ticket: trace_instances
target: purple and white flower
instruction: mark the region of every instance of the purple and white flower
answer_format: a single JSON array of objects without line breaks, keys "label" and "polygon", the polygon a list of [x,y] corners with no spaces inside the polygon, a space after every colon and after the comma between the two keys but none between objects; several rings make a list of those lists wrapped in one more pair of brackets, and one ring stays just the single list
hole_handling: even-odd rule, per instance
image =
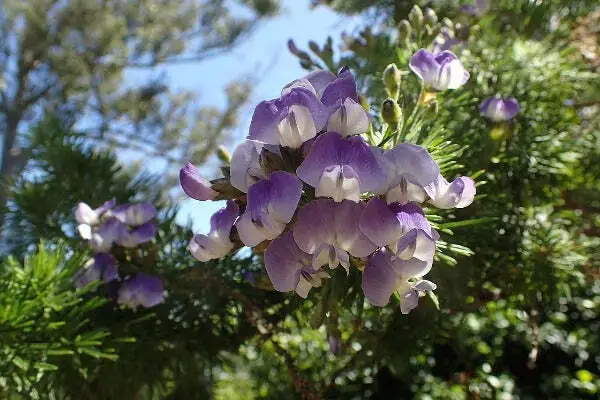
[{"label": "purple and white flower", "polygon": [[464,67],[458,58],[450,51],[444,51],[438,54],[434,54],[424,49],[419,49],[411,58],[409,64],[410,69],[424,82],[426,89],[437,91],[441,91],[449,89],[456,89],[464,85],[469,79],[469,73]]},{"label": "purple and white flower", "polygon": [[365,234],[367,238],[379,247],[388,247],[392,253],[404,260],[408,260],[417,264],[423,264],[424,268],[431,268],[435,251],[435,242],[439,237],[436,231],[431,227],[419,205],[412,203],[403,204],[395,203],[388,205],[382,199],[372,198],[367,204],[360,216],[359,225],[360,230]]},{"label": "purple and white flower", "polygon": [[329,132],[318,137],[314,142],[308,155],[296,171],[299,178],[316,189],[314,194],[318,197],[331,197],[337,202],[347,199],[355,202],[359,201],[361,193],[378,189],[386,181],[386,175],[369,146],[359,135],[345,138],[334,132]]},{"label": "purple and white flower", "polygon": [[281,234],[294,215],[302,193],[302,184],[294,174],[282,171],[275,171],[267,178],[256,183],[249,188],[247,196],[247,206],[245,211],[235,224],[241,240],[246,246],[253,247],[265,240],[273,240]]},{"label": "purple and white flower", "polygon": [[387,179],[383,185],[377,189],[378,193],[386,195],[386,199],[388,203],[396,202],[403,204],[410,202],[421,202],[425,201],[426,195],[424,188],[433,183],[439,174],[439,167],[425,148],[412,144],[406,143],[402,143],[390,150],[384,151],[375,148],[374,152],[377,156],[379,161],[386,173]]},{"label": "purple and white flower", "polygon": [[86,240],[90,240],[92,235],[93,228],[92,227],[100,223],[100,221],[104,214],[111,209],[115,205],[116,201],[114,198],[102,204],[99,208],[93,209],[87,204],[83,202],[78,203],[74,210],[75,218],[78,224],[77,230],[81,237]]},{"label": "purple and white flower", "polygon": [[197,200],[213,200],[219,194],[211,188],[211,183],[200,175],[199,170],[189,161],[180,171],[179,177],[181,186],[185,193],[190,197]]},{"label": "purple and white flower", "polygon": [[336,132],[344,136],[358,135],[367,131],[370,123],[369,115],[359,102],[355,78],[349,69],[342,69],[338,77],[329,83],[324,89],[321,97],[321,101],[332,110],[328,120],[327,130],[331,132]]},{"label": "purple and white flower", "polygon": [[234,201],[229,200],[226,207],[219,210],[212,216],[210,221],[211,227],[208,234],[198,234],[194,235],[187,248],[197,260],[204,262],[214,259],[224,257],[234,248],[234,244],[230,238],[232,228],[239,215],[239,207]]},{"label": "purple and white flower", "polygon": [[428,185],[424,189],[430,198],[429,203],[440,209],[461,208],[469,206],[473,201],[476,192],[475,183],[472,178],[463,176],[457,178],[450,183],[440,175],[439,175],[432,184]]},{"label": "purple and white flower", "polygon": [[140,273],[128,278],[124,281],[119,290],[117,302],[130,308],[135,310],[140,306],[147,308],[149,308],[161,303],[164,301],[164,288],[162,280],[160,278]]},{"label": "purple and white flower", "polygon": [[425,280],[418,280],[430,270],[422,264],[412,263],[401,258],[395,255],[384,247],[371,256],[368,261],[364,272],[362,285],[364,294],[372,304],[383,307],[389,303],[390,296],[395,292],[398,293],[400,299],[401,313],[407,314],[417,306],[419,297],[426,292],[435,290],[436,285],[429,281]]},{"label": "purple and white flower", "polygon": [[[92,249],[97,252],[108,252],[112,246],[119,238],[124,236],[128,232],[128,228],[124,223],[113,217],[109,217],[102,222],[96,229],[92,231],[90,230],[89,242]],[[82,235],[83,239],[88,239],[88,238]]]},{"label": "purple and white flower", "polygon": [[288,292],[294,290],[301,297],[306,298],[311,288],[321,286],[323,279],[329,278],[328,274],[320,269],[320,267],[315,268],[312,263],[312,256],[302,251],[297,245],[291,232],[288,231],[277,238],[270,243],[265,252],[265,267],[268,275],[275,289],[281,292]]},{"label": "purple and white flower", "polygon": [[520,110],[520,106],[517,100],[514,98],[503,99],[499,97],[489,97],[480,104],[480,113],[487,118],[494,122],[498,122],[507,121],[515,117]]},{"label": "purple and white flower", "polygon": [[328,265],[332,269],[341,264],[347,271],[350,267],[349,256],[364,258],[377,249],[376,244],[369,240],[359,228],[358,219],[365,207],[364,203],[357,203],[350,201],[335,202],[330,199],[315,199],[299,210],[297,221],[293,229],[293,236],[299,248],[306,253],[312,255],[312,267],[316,270],[324,265]]},{"label": "purple and white flower", "polygon": [[294,87],[284,91],[280,98],[262,102],[256,106],[251,122],[249,138],[263,143],[293,148],[299,148],[306,141],[312,138],[325,127],[330,112],[321,102],[313,92],[303,87]]},{"label": "purple and white flower", "polygon": [[77,288],[81,288],[95,281],[101,280],[105,283],[115,280],[119,278],[116,266],[116,261],[110,253],[96,253],[93,258],[88,261],[73,277],[73,282]]}]

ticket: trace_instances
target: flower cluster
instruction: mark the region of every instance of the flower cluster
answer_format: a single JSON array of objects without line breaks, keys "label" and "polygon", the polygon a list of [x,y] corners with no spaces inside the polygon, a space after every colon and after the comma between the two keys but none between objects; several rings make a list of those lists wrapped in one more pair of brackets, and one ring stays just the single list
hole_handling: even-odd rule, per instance
[{"label": "flower cluster", "polygon": [[[279,98],[261,102],[254,111],[247,140],[238,145],[231,158],[228,181],[232,188],[227,188],[222,179],[210,183],[201,177],[195,167],[188,163],[180,172],[181,185],[186,193],[197,200],[228,198],[227,206],[212,216],[209,234],[195,234],[188,248],[196,259],[203,261],[224,257],[242,244],[264,252],[264,262],[267,273],[275,289],[283,292],[294,291],[303,298],[330,276],[327,270],[342,266],[347,272],[353,265],[363,271],[363,291],[372,304],[382,307],[388,303],[391,295],[396,292],[401,300],[401,312],[406,313],[416,307],[419,296],[436,288],[434,283],[420,279],[429,272],[432,266],[438,235],[427,220],[421,207],[425,204],[445,209],[466,207],[473,201],[476,186],[470,177],[458,177],[449,183],[440,173],[440,168],[426,149],[414,144],[404,143],[385,149],[370,145],[362,136],[369,128],[371,119],[359,100],[354,75],[347,69],[342,69],[337,76],[327,71],[316,71],[285,86]],[[436,91],[458,88],[468,80],[468,72],[450,51],[434,56],[421,49],[413,57],[409,66],[424,82],[425,89]]]},{"label": "flower cluster", "polygon": [[[156,226],[153,220],[157,213],[156,209],[151,203],[147,202],[117,206],[114,199],[106,202],[96,209],[92,209],[88,204],[81,202],[75,207],[75,218],[78,224],[77,229],[81,237],[87,241],[95,254],[74,277],[74,284],[79,288],[98,280],[107,283],[120,280],[117,268],[117,261],[110,251],[115,245],[127,248],[133,248],[143,243],[151,241],[156,234]],[[164,293],[162,282],[159,278],[140,273],[122,279],[118,294],[118,303],[135,309],[139,306],[151,307],[163,301]]]}]

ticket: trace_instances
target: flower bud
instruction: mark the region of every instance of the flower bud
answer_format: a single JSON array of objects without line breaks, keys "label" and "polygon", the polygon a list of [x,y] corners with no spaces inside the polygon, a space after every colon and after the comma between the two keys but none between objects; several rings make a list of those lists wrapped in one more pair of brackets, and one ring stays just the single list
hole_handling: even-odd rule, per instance
[{"label": "flower bud", "polygon": [[231,158],[231,157],[228,151],[223,146],[219,146],[217,150],[217,156],[219,159],[221,161],[226,164],[230,164]]},{"label": "flower bud", "polygon": [[389,98],[384,101],[382,105],[382,109],[381,114],[384,121],[389,124],[395,126],[401,121],[402,117],[402,110],[400,107],[393,99]]},{"label": "flower bud", "polygon": [[394,63],[391,63],[384,69],[383,74],[383,82],[385,86],[389,96],[394,99],[398,98],[401,82],[401,75],[400,71]]},{"label": "flower bud", "polygon": [[318,44],[314,41],[310,40],[308,44],[311,51],[312,51],[317,54],[320,53],[320,49]]},{"label": "flower bud", "polygon": [[425,24],[432,27],[436,25],[438,21],[438,18],[434,10],[430,9],[431,8],[427,8],[425,9],[424,18]]},{"label": "flower bud", "polygon": [[409,11],[408,19],[411,23],[411,24],[417,28],[420,28],[422,25],[424,20],[424,16],[422,11],[421,9],[418,5],[414,5],[410,12]]},{"label": "flower bud", "polygon": [[454,25],[453,21],[446,17],[442,19],[441,24],[445,27],[450,28],[448,29],[452,30],[454,29]]},{"label": "flower bud", "polygon": [[401,20],[398,26],[398,33],[399,41],[402,43],[407,42],[410,37],[412,29],[411,24],[406,20]]}]

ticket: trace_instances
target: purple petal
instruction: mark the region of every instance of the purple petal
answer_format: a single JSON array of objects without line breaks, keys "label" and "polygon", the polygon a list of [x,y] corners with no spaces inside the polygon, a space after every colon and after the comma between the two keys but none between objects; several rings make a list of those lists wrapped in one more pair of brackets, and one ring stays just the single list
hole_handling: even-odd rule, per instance
[{"label": "purple petal", "polygon": [[360,216],[359,223],[360,230],[373,242],[379,247],[383,247],[397,240],[403,234],[402,227],[399,222],[394,213],[384,201],[378,198],[372,198],[367,204]]},{"label": "purple petal", "polygon": [[[347,257],[338,250],[347,252],[356,257],[366,257],[378,247],[366,237],[358,227],[358,217],[362,212],[364,207],[363,203],[356,203],[349,201],[337,203],[329,199],[315,199],[299,210],[297,221],[293,230],[294,238],[300,249],[309,254],[313,254],[320,260],[317,264],[322,264],[330,258],[329,252],[332,250],[337,253],[335,259],[343,264]],[[325,257],[321,260],[322,251]]]},{"label": "purple petal", "polygon": [[432,85],[436,81],[439,71],[439,64],[436,60],[434,55],[425,49],[420,49],[412,56],[409,62],[409,67],[420,79],[424,81],[425,85]]},{"label": "purple petal", "polygon": [[362,286],[364,294],[372,304],[383,307],[389,303],[390,297],[396,289],[398,282],[398,277],[392,264],[392,254],[385,249],[381,249],[369,257],[363,276]]},{"label": "purple petal", "polygon": [[74,212],[76,221],[80,224],[93,225],[98,224],[98,216],[96,212],[87,204],[83,202],[77,204]]},{"label": "purple petal", "polygon": [[258,182],[250,187],[248,191],[246,210],[236,225],[241,240],[248,246],[254,246],[264,240],[271,240],[277,237],[293,217],[302,193],[302,184],[295,175],[282,171],[277,171],[270,174],[268,178]]},{"label": "purple petal", "polygon": [[179,177],[181,186],[185,193],[192,198],[198,200],[211,200],[215,198],[218,193],[212,189],[209,181],[200,176],[199,171],[192,163],[188,162],[180,171]]},{"label": "purple petal", "polygon": [[335,203],[328,199],[315,199],[300,209],[293,230],[293,236],[299,248],[306,253],[313,254],[318,250],[321,245],[326,243],[331,244],[335,238],[335,224],[334,215]]},{"label": "purple petal", "polygon": [[238,145],[231,157],[230,170],[230,183],[236,188],[245,193],[247,193],[249,187],[259,180],[264,178],[265,175],[259,163],[259,158],[262,145],[260,145],[255,142],[247,140]]},{"label": "purple petal", "polygon": [[[346,138],[342,138],[339,134],[331,132],[320,136],[314,142],[308,155],[296,171],[299,178],[315,188],[319,187],[325,171],[331,171],[339,165],[338,173],[343,172],[343,166],[349,166],[359,183],[360,192],[371,191],[377,189],[385,182],[386,176],[370,148],[361,137],[357,136]],[[344,180],[342,179],[331,191],[343,190]]]},{"label": "purple petal", "polygon": [[435,182],[425,187],[425,190],[430,197],[430,203],[437,207],[442,209],[457,208],[464,208],[471,204],[476,193],[475,182],[469,177],[457,177],[452,183],[448,183],[440,174]]},{"label": "purple petal", "polygon": [[365,110],[360,104],[347,97],[331,115],[329,118],[327,127],[328,131],[340,133],[343,136],[349,136],[363,134],[368,130],[370,123],[369,116]]},{"label": "purple petal", "polygon": [[425,217],[423,212],[420,206],[414,203],[401,204],[393,203],[388,206],[395,215],[400,225],[402,232],[407,232],[413,229],[419,229],[424,231],[431,237],[433,237],[432,229],[431,226]]},{"label": "purple petal", "polygon": [[112,215],[120,221],[130,226],[138,226],[150,221],[156,216],[157,210],[151,202],[143,202],[139,203],[124,205],[118,207],[112,211]]},{"label": "purple petal", "polygon": [[353,74],[348,70],[345,70],[340,73],[336,79],[330,82],[324,90],[321,99],[322,103],[328,106],[334,106],[339,100],[343,101],[348,98],[352,100],[356,103],[359,103],[355,78]]},{"label": "purple petal", "polygon": [[162,279],[144,274],[139,273],[123,282],[123,283],[119,291],[118,299],[118,303],[129,307],[135,310],[137,307],[141,306],[148,308],[156,305],[164,301],[164,289]]},{"label": "purple petal", "polygon": [[134,246],[151,241],[155,236],[157,232],[156,224],[152,222],[148,222],[132,230],[130,233],[131,240],[136,244]]},{"label": "purple petal", "polygon": [[106,212],[114,207],[116,203],[116,199],[112,199],[105,202],[99,207],[95,209],[95,212],[98,218],[102,217],[105,212],[106,214]]},{"label": "purple petal", "polygon": [[303,78],[307,80],[311,83],[319,98],[321,98],[327,86],[336,79],[335,75],[329,71],[323,70],[319,70],[308,74],[308,75]]},{"label": "purple petal", "polygon": [[267,248],[265,252],[265,267],[268,275],[275,289],[281,292],[288,292],[295,289],[300,279],[301,270],[304,268],[310,268],[311,264],[311,257],[300,249],[295,242],[291,232],[286,232],[278,238],[272,241]]},{"label": "purple petal", "polygon": [[92,235],[90,243],[91,247],[96,251],[103,252],[109,250],[117,239],[124,236],[127,231],[127,227],[120,221],[115,218],[109,218],[101,225],[98,228]]},{"label": "purple petal", "polygon": [[333,245],[346,251],[356,257],[366,257],[375,251],[378,246],[370,240],[359,228],[359,220],[365,208],[365,203],[357,203],[350,201],[344,201],[334,205],[334,225],[336,241]]},{"label": "purple petal", "polygon": [[118,272],[116,266],[116,261],[110,253],[96,253],[93,259],[89,260],[87,264],[74,275],[73,279],[74,283],[77,288],[82,288],[90,283],[101,279],[105,284],[118,278]]},{"label": "purple petal", "polygon": [[439,167],[425,148],[412,144],[406,143],[402,143],[390,150],[384,152],[380,160],[387,173],[387,181],[380,192],[385,193],[386,191],[399,185],[405,180],[418,186],[423,187],[433,182],[439,174]]}]

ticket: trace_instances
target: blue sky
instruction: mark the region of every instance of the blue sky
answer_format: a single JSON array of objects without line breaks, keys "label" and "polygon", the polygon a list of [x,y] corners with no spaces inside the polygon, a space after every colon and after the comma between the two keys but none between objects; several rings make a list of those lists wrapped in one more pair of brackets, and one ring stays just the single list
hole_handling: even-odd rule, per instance
[{"label": "blue sky", "polygon": [[[308,40],[313,40],[322,45],[329,35],[338,43],[341,31],[352,31],[359,23],[358,17],[345,17],[335,13],[325,7],[309,9],[309,0],[284,0],[282,14],[276,18],[265,23],[248,39],[230,53],[199,64],[178,65],[167,68],[168,79],[173,88],[198,91],[201,104],[223,105],[225,101],[224,88],[230,80],[250,74],[257,75],[259,79],[250,103],[242,112],[240,123],[235,138],[224,145],[230,150],[234,149],[237,142],[246,136],[253,108],[259,101],[276,97],[284,85],[306,73],[299,65],[297,59],[287,51],[287,40],[292,37],[299,48],[306,48]],[[222,202],[199,202],[191,200],[184,200],[177,220],[184,224],[191,218],[195,233],[208,231],[210,214],[223,206]],[[218,173],[213,170],[206,170],[207,177],[214,178]]]}]

